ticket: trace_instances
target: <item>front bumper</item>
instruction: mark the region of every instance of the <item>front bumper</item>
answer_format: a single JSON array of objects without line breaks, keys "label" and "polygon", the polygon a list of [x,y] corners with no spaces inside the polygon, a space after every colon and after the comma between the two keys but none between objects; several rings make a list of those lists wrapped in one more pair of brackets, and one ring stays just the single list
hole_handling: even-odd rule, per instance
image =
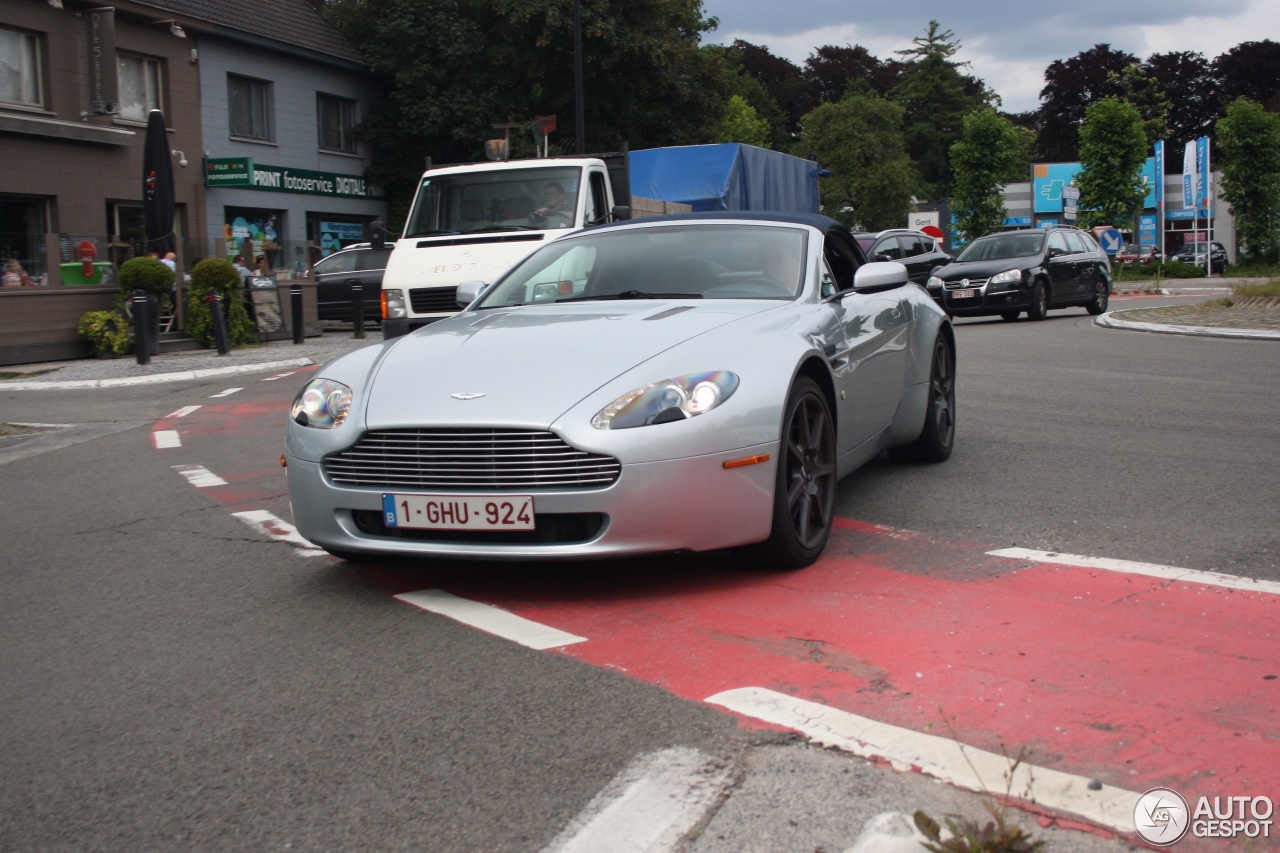
[{"label": "front bumper", "polygon": [[[970,282],[967,287],[960,287],[948,282],[942,290],[942,306],[948,313],[959,316],[974,316],[998,314],[1010,311],[1025,311],[1029,305],[1028,290],[1021,284],[1015,285],[1013,289],[1007,289],[1008,285],[999,285],[999,289],[993,289],[988,280],[980,283]],[[956,291],[972,290],[975,295],[967,297],[956,297]]]},{"label": "front bumper", "polygon": [[[321,547],[339,551],[387,555],[508,560],[572,559],[686,551],[707,551],[764,541],[771,531],[777,447],[775,443],[696,457],[647,463],[624,464],[616,482],[606,489],[532,491],[537,523],[550,541],[531,541],[538,537],[492,533],[465,535],[418,530],[409,533],[381,527],[382,497],[385,490],[335,486],[325,477],[320,464],[289,456],[286,470],[295,523],[301,535]],[[770,454],[769,462],[727,469],[723,462],[759,454]]]}]

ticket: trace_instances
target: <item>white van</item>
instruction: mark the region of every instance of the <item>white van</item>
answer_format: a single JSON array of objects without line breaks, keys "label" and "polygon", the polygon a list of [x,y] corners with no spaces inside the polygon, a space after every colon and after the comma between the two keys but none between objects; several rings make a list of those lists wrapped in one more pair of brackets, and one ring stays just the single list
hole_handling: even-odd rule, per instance
[{"label": "white van", "polygon": [[629,194],[626,188],[626,154],[480,163],[429,168],[423,175],[402,234],[395,243],[383,276],[381,296],[384,337],[392,338],[458,312],[457,285],[465,280],[489,283],[548,240],[568,231],[630,217]]}]

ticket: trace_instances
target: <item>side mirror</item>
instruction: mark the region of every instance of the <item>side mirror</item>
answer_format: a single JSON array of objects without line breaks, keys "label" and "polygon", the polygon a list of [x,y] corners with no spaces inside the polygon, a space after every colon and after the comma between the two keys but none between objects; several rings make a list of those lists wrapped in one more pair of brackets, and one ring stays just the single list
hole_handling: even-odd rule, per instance
[{"label": "side mirror", "polygon": [[471,304],[483,290],[486,286],[484,281],[462,281],[458,286],[456,292],[456,300],[459,306],[465,307]]},{"label": "side mirror", "polygon": [[384,223],[380,220],[374,220],[370,223],[371,237],[371,246],[376,250],[383,250],[386,246]]},{"label": "side mirror", "polygon": [[872,293],[896,288],[904,285],[910,280],[906,266],[893,260],[886,262],[874,262],[866,264],[857,269],[854,276],[853,288],[856,293]]},{"label": "side mirror", "polygon": [[630,206],[624,205],[617,205],[612,208],[611,217],[613,221],[623,221],[632,219],[632,210]]}]

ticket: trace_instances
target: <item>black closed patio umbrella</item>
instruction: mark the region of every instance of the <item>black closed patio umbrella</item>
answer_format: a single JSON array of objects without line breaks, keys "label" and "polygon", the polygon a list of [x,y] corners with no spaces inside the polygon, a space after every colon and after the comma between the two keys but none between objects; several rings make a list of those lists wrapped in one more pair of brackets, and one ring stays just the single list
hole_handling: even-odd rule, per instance
[{"label": "black closed patio umbrella", "polygon": [[145,138],[143,164],[143,210],[148,252],[156,251],[162,259],[167,252],[176,251],[176,239],[173,229],[175,210],[175,196],[170,147],[162,111],[150,110]]}]

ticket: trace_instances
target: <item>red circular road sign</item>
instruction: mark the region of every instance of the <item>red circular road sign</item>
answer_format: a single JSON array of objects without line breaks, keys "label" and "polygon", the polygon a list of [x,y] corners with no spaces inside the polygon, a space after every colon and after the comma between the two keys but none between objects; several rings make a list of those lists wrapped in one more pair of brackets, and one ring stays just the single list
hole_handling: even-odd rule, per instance
[{"label": "red circular road sign", "polygon": [[941,229],[934,225],[926,225],[920,229],[923,233],[936,239],[942,239],[944,235]]}]

